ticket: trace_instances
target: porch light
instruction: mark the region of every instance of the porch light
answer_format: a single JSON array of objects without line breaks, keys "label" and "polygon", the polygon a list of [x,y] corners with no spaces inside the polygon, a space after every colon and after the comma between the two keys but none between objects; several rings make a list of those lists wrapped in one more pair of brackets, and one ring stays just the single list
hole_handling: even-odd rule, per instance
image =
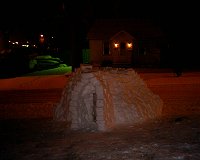
[{"label": "porch light", "polygon": [[119,43],[114,43],[114,48],[119,48]]},{"label": "porch light", "polygon": [[132,43],[127,43],[127,49],[132,49],[133,46]]}]

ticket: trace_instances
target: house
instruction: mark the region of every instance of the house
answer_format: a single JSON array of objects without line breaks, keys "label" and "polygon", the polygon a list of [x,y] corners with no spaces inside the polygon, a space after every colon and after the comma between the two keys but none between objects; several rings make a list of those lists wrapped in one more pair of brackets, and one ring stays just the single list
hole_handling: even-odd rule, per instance
[{"label": "house", "polygon": [[108,65],[117,66],[156,66],[160,64],[160,58],[161,46],[165,41],[165,37],[160,28],[154,25],[149,21],[145,20],[133,19],[99,19],[94,22],[87,35],[89,43],[90,60],[90,64]]}]

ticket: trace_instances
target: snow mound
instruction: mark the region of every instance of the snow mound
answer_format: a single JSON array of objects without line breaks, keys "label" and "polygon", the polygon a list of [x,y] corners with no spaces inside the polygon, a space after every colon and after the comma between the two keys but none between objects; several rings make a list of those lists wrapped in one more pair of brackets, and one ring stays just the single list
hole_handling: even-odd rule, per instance
[{"label": "snow mound", "polygon": [[124,125],[142,122],[149,119],[155,118],[161,115],[163,103],[159,96],[154,94],[147,86],[146,84],[140,77],[133,69],[116,69],[110,68],[108,69],[97,70],[95,71],[93,70],[85,72],[80,69],[76,70],[70,81],[66,87],[63,91],[62,97],[60,103],[56,106],[55,111],[55,120],[64,121],[70,122],[72,129],[96,129],[102,131],[112,128],[119,125]]}]

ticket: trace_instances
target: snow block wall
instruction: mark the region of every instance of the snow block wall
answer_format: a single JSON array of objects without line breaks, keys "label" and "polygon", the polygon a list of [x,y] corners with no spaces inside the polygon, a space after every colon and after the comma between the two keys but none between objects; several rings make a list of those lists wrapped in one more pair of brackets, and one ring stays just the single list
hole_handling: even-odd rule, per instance
[{"label": "snow block wall", "polygon": [[69,83],[64,90],[62,96],[60,103],[57,106],[55,110],[55,119],[70,122],[72,129],[96,129],[102,131],[109,129],[118,125],[124,125],[136,123],[155,118],[161,115],[163,103],[159,96],[154,94],[147,86],[146,84],[140,77],[133,69],[108,69],[84,72],[79,69],[74,73]]}]

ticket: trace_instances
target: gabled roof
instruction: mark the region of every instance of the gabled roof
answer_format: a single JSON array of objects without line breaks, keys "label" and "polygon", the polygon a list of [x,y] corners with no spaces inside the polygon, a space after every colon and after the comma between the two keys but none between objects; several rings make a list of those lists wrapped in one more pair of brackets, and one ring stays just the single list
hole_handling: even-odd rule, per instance
[{"label": "gabled roof", "polygon": [[88,39],[108,39],[112,37],[114,35],[123,30],[127,32],[131,35],[136,38],[149,38],[162,37],[165,35],[160,31],[162,30],[158,27],[154,25],[149,21],[145,20],[133,19],[100,19],[96,20],[90,29],[87,35]]},{"label": "gabled roof", "polygon": [[120,31],[111,37],[110,39],[114,39],[118,37],[118,36],[125,35],[129,37],[130,39],[134,39],[134,37],[127,32],[123,30]]}]

